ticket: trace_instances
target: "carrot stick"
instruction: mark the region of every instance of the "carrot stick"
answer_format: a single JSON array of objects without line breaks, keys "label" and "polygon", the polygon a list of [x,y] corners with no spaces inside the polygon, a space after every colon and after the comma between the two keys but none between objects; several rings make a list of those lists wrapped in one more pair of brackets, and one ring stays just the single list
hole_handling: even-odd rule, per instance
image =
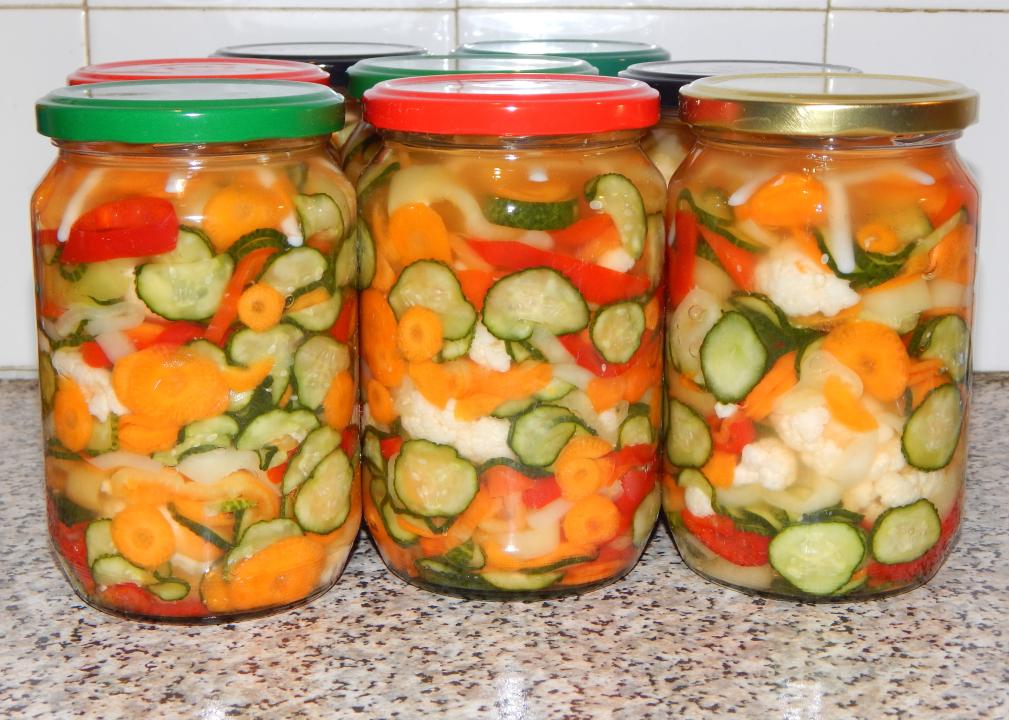
[{"label": "carrot stick", "polygon": [[385,425],[393,423],[398,416],[392,397],[387,388],[372,377],[367,383],[366,393],[369,410],[373,418],[378,422]]},{"label": "carrot stick", "polygon": [[58,380],[58,388],[54,398],[53,408],[53,417],[56,437],[70,451],[79,452],[87,446],[93,430],[94,421],[80,387],[73,380],[60,376]]},{"label": "carrot stick", "polygon": [[714,487],[721,488],[727,488],[732,486],[737,459],[734,453],[719,450],[715,450],[707,462],[702,468],[703,473]]},{"label": "carrot stick", "polygon": [[867,432],[878,427],[878,422],[853,393],[848,388],[843,381],[835,376],[829,376],[826,381],[823,388],[824,396],[831,415],[840,423],[857,432]]},{"label": "carrot stick", "polygon": [[772,367],[749,393],[742,404],[744,413],[752,420],[757,421],[765,419],[772,412],[775,401],[796,384],[798,380],[795,367],[796,352],[792,351],[779,358]]},{"label": "carrot stick", "polygon": [[332,429],[341,430],[350,424],[356,399],[356,390],[353,378],[349,370],[343,370],[334,376],[322,403],[324,420]]}]

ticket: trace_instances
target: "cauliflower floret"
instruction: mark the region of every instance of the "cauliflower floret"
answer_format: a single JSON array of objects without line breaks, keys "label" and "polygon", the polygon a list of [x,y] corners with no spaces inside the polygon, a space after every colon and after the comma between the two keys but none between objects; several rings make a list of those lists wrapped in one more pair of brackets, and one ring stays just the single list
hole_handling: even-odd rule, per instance
[{"label": "cauliflower floret", "polygon": [[486,368],[500,372],[506,372],[511,366],[511,360],[505,342],[492,335],[482,323],[478,322],[476,326],[474,336],[469,351],[469,357],[476,363]]},{"label": "cauliflower floret", "polygon": [[868,477],[860,483],[846,491],[843,498],[845,507],[864,514],[871,522],[886,509],[910,504],[921,498],[936,497],[947,478],[945,470],[929,472],[919,470],[905,466],[900,470],[890,470],[874,477]]},{"label": "cauliflower floret", "polygon": [[634,258],[622,248],[616,248],[605,253],[599,258],[598,263],[601,266],[619,272],[627,272],[634,266],[636,262]]},{"label": "cauliflower floret", "polygon": [[921,495],[916,478],[908,474],[896,472],[891,472],[883,475],[875,481],[875,489],[880,501],[884,506],[893,507],[905,505],[920,499]]},{"label": "cauliflower floret", "polygon": [[70,348],[60,348],[52,354],[53,367],[58,374],[72,379],[80,388],[92,415],[100,421],[105,421],[110,412],[119,415],[129,414],[129,410],[119,400],[112,386],[112,376],[110,371],[100,368],[94,368],[87,364],[78,351]]},{"label": "cauliflower floret", "polygon": [[684,502],[687,509],[691,514],[700,517],[705,517],[715,514],[709,497],[704,491],[699,488],[693,486],[686,488],[684,495]]},{"label": "cauliflower floret", "polygon": [[614,407],[598,414],[594,427],[600,437],[611,441],[617,438],[620,426],[627,416],[628,412],[628,407],[627,403],[623,402]]},{"label": "cauliflower floret", "polygon": [[763,261],[757,265],[755,272],[755,284],[757,289],[764,293],[788,315],[809,315],[820,313],[829,317],[859,302],[859,296],[850,286],[848,282],[839,278],[816,264],[802,253],[793,247],[784,246],[774,251]]},{"label": "cauliflower floret", "polygon": [[735,404],[724,404],[716,401],[714,408],[715,414],[720,419],[725,419],[733,416],[739,410],[739,405]]},{"label": "cauliflower floret", "polygon": [[748,444],[742,450],[741,461],[735,468],[733,485],[760,485],[769,490],[783,490],[791,486],[796,481],[798,473],[798,463],[794,453],[779,440],[774,438],[765,438]]},{"label": "cauliflower floret", "polygon": [[803,463],[813,469],[819,474],[831,477],[834,469],[843,458],[843,449],[835,440],[825,437],[825,431],[830,420],[830,414],[826,406],[821,404],[793,413],[773,413],[771,421],[779,436],[786,446],[798,453]]},{"label": "cauliflower floret", "polygon": [[395,405],[404,429],[411,437],[428,439],[433,442],[451,445],[464,457],[476,463],[481,463],[493,458],[515,458],[508,444],[510,424],[507,420],[486,417],[473,421],[460,421],[455,416],[455,400],[450,400],[442,410],[427,401],[408,379],[396,392]]}]

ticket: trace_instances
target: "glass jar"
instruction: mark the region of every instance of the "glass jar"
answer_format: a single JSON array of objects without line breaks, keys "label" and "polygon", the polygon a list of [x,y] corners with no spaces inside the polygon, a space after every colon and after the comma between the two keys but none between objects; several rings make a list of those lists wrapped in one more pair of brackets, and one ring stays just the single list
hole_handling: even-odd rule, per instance
[{"label": "glass jar", "polygon": [[[359,101],[367,90],[380,82],[394,78],[451,74],[508,73],[599,74],[596,69],[584,61],[572,58],[541,56],[502,57],[494,56],[463,57],[452,55],[417,55],[364,59],[348,69],[349,83],[348,88],[349,96]],[[360,122],[341,149],[341,163],[348,178],[354,184],[382,144],[377,132],[368,122]]]},{"label": "glass jar", "polygon": [[348,94],[348,68],[359,61],[370,58],[391,56],[425,54],[425,49],[417,46],[400,44],[369,42],[292,42],[237,45],[219,49],[214,55],[226,57],[270,58],[310,63],[321,68],[329,74],[331,87],[345,98],[345,121],[343,127],[333,135],[333,144],[338,152],[352,133],[361,117],[360,102]]},{"label": "glass jar", "polygon": [[681,109],[698,140],[670,184],[667,219],[674,242],[669,258],[667,466],[663,481],[665,510],[679,551],[688,565],[711,580],[750,592],[803,600],[870,598],[902,592],[925,583],[943,563],[960,521],[965,473],[978,193],[953,144],[976,117],[977,94],[960,85],[938,80],[871,75],[784,74],[727,76],[700,80],[681,90]]},{"label": "glass jar", "polygon": [[100,82],[197,79],[265,80],[280,80],[306,82],[329,85],[329,74],[317,66],[306,63],[284,60],[245,58],[182,58],[121,61],[85,66],[73,72],[66,80],[70,86]]},{"label": "glass jar", "polygon": [[558,56],[581,59],[596,68],[601,76],[617,76],[619,72],[634,64],[652,61],[668,60],[670,56],[668,51],[654,44],[633,41],[577,38],[543,38],[481,41],[463,44],[453,54],[466,56],[483,55],[509,55]]},{"label": "glass jar", "polygon": [[33,196],[32,209],[49,532],[61,566],[79,597],[98,608],[131,618],[166,621],[208,622],[276,611],[308,600],[332,586],[343,569],[361,521],[356,419],[356,288],[355,194],[328,152],[328,137],[342,122],[341,99],[327,87],[280,81],[160,81],[98,84],[55,90],[37,104],[39,132],[54,139],[59,155]]},{"label": "glass jar", "polygon": [[365,93],[366,120],[383,131],[384,145],[358,184],[362,221],[362,377],[366,425],[363,438],[366,522],[385,562],[401,579],[438,592],[496,600],[579,593],[615,580],[632,568],[648,538],[658,512],[657,455],[661,397],[661,292],[664,185],[636,142],[658,115],[657,93],[641,83],[613,78],[540,75],[467,75],[389,80]]},{"label": "glass jar", "polygon": [[619,76],[639,80],[648,84],[660,92],[662,108],[660,120],[643,139],[644,151],[656,165],[668,183],[671,178],[693,144],[693,135],[688,126],[679,117],[679,89],[696,80],[715,75],[790,72],[856,73],[861,71],[848,66],[798,62],[745,60],[689,60],[685,61],[661,61],[635,64],[620,72]]}]

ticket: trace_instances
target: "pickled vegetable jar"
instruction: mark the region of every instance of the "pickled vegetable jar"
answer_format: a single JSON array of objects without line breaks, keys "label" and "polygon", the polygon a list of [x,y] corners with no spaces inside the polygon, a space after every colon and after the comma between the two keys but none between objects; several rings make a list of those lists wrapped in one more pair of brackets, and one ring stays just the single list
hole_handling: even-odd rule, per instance
[{"label": "pickled vegetable jar", "polygon": [[679,90],[695,80],[715,75],[789,72],[822,72],[839,73],[860,71],[846,66],[796,62],[744,60],[721,60],[689,61],[664,61],[637,63],[620,72],[619,76],[639,80],[648,84],[660,92],[662,108],[660,122],[648,132],[643,142],[645,152],[662,173],[668,182],[693,143],[693,135],[688,126],[683,123],[679,115]]},{"label": "pickled vegetable jar", "polygon": [[[541,56],[502,57],[492,56],[464,57],[452,55],[414,55],[377,58],[363,60],[348,68],[349,83],[348,90],[350,97],[360,101],[365,91],[382,81],[396,78],[448,74],[505,73],[599,74],[596,69],[584,61],[572,58]],[[344,172],[352,182],[356,182],[364,168],[373,158],[381,143],[376,131],[368,122],[360,122],[340,151]]]},{"label": "pickled vegetable jar", "polygon": [[481,41],[464,44],[454,52],[458,55],[511,55],[560,56],[581,59],[596,68],[601,75],[614,76],[631,65],[643,62],[669,60],[669,52],[655,44],[619,40],[563,38],[527,39]]},{"label": "pickled vegetable jar", "polygon": [[78,595],[95,607],[133,618],[199,621],[221,620],[285,608],[321,593],[337,581],[359,527],[361,514],[356,424],[356,261],[354,192],[328,153],[328,137],[342,122],[341,98],[326,86],[280,81],[159,81],[97,84],[55,90],[37,104],[39,132],[53,138],[60,154],[33,196],[32,207],[49,530],[59,562]]},{"label": "pickled vegetable jar", "polygon": [[182,58],[123,61],[98,64],[82,67],[72,73],[67,79],[67,85],[89,84],[99,82],[196,79],[266,80],[281,80],[329,84],[329,74],[319,67],[306,63],[284,60],[245,58]]},{"label": "pickled vegetable jar", "polygon": [[744,590],[797,599],[866,598],[905,591],[925,583],[943,563],[959,525],[964,486],[978,193],[953,144],[976,116],[977,94],[955,83],[903,76],[797,74],[727,76],[696,81],[681,90],[681,110],[698,141],[671,182],[666,217],[674,239],[668,265],[667,428],[664,506],[678,547],[687,565],[715,581]]},{"label": "pickled vegetable jar", "polygon": [[657,92],[640,83],[615,78],[545,75],[462,75],[388,80],[365,92],[366,119],[384,133],[384,146],[360,180],[362,375],[365,413],[363,441],[366,523],[391,571],[415,584],[444,593],[499,599],[575,593],[610,582],[632,568],[650,534],[660,505],[656,466],[661,397],[661,336],[664,184],[636,141],[658,115]]},{"label": "pickled vegetable jar", "polygon": [[318,66],[329,74],[330,86],[345,98],[345,121],[343,127],[333,137],[334,146],[339,149],[351,134],[360,119],[361,111],[359,102],[347,93],[348,78],[347,71],[350,66],[363,59],[389,56],[422,54],[426,51],[420,47],[410,45],[370,42],[293,42],[237,45],[219,49],[214,55],[226,57],[241,57],[265,59],[279,59],[309,63]]}]

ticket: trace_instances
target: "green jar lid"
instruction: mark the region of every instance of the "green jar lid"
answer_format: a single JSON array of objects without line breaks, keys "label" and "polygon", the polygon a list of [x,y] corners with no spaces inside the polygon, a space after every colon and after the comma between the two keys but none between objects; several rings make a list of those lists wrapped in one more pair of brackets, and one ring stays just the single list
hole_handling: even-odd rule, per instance
[{"label": "green jar lid", "polygon": [[380,82],[397,78],[451,74],[516,73],[536,73],[598,75],[598,70],[586,61],[575,58],[556,56],[464,56],[448,54],[419,55],[383,57],[361,60],[348,69],[349,81],[348,91],[353,97],[361,98],[364,92]]},{"label": "green jar lid", "polygon": [[153,81],[100,83],[61,88],[53,91],[36,103],[37,128],[40,134],[60,140],[83,142],[116,142],[138,144],[167,143],[212,143],[307,137],[329,134],[343,127],[344,115],[343,98],[329,88],[318,84],[284,81],[192,80]]},{"label": "green jar lid", "polygon": [[653,44],[630,41],[580,38],[549,38],[543,39],[502,40],[473,42],[461,46],[454,52],[459,55],[540,55],[563,56],[581,59],[596,67],[601,75],[614,76],[633,64],[651,61],[667,60],[671,57],[667,50]]}]

